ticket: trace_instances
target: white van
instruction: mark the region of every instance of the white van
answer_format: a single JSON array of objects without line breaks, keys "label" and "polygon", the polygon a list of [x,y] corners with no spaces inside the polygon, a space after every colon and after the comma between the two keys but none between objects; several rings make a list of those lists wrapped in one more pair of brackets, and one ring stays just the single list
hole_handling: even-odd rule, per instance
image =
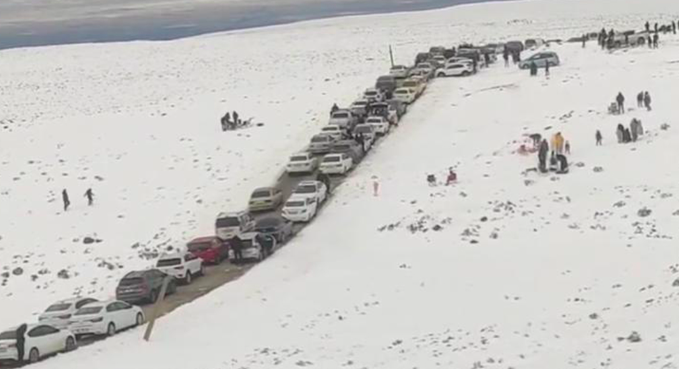
[{"label": "white van", "polygon": [[242,211],[241,212],[221,213],[217,217],[215,226],[216,232],[216,236],[224,240],[227,240],[237,235],[253,230],[255,226],[255,222],[248,212]]}]

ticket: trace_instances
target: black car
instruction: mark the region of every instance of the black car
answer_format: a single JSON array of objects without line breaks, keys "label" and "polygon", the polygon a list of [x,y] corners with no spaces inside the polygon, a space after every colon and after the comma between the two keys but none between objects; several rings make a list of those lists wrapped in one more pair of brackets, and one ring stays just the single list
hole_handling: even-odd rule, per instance
[{"label": "black car", "polygon": [[293,223],[279,216],[271,216],[258,219],[255,226],[255,231],[267,235],[273,236],[279,244],[284,244],[293,234]]},{"label": "black car", "polygon": [[170,276],[159,270],[155,269],[148,270],[128,272],[120,281],[116,290],[116,299],[130,303],[140,303],[147,302],[152,303],[156,301],[160,293],[164,279],[167,277],[171,278],[166,291],[166,295],[170,295],[176,292],[177,287],[175,278]]}]

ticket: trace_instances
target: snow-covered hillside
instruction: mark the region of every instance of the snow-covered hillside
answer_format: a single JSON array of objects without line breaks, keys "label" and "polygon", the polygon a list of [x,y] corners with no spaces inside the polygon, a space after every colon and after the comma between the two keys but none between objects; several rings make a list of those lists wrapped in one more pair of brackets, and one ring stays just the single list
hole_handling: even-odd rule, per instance
[{"label": "snow-covered hillside", "polygon": [[[37,365],[47,368],[134,367],[195,368],[345,367],[370,368],[490,367],[539,368],[547,366],[675,367],[677,331],[675,274],[679,271],[676,243],[679,208],[675,157],[679,125],[673,118],[673,92],[678,81],[679,38],[669,38],[657,50],[639,49],[608,54],[591,44],[555,46],[564,63],[548,79],[498,65],[472,78],[436,80],[394,133],[378,147],[340,189],[318,219],[283,250],[244,277],[174,312],[158,324],[151,344],[141,344],[140,332],[134,331]],[[7,273],[0,288],[3,327],[42,309],[49,301],[79,291],[107,297],[121,273],[147,264],[144,255],[211,230],[216,212],[243,206],[251,188],[272,181],[285,158],[322,126],[332,101],[348,102],[387,68],[385,44],[393,44],[400,62],[408,63],[415,52],[430,46],[539,36],[566,38],[603,27],[641,28],[643,21],[679,14],[679,5],[671,1],[595,1],[572,0],[480,5],[422,13],[340,19],[163,43],[86,45],[0,52],[1,111],[4,128],[0,128],[0,267]],[[562,177],[523,173],[537,160],[515,154],[524,133],[548,134],[561,131],[572,144],[571,173]],[[654,111],[633,111],[623,117],[608,116],[604,110],[619,90],[626,94],[629,107],[640,89],[652,92]],[[218,116],[232,108],[265,124],[236,134],[219,132]],[[636,144],[615,144],[615,125],[628,122],[633,116],[641,118],[648,133]],[[442,179],[450,166],[455,166],[461,181],[453,187],[427,187],[426,174],[435,173]],[[75,203],[72,211],[60,211],[60,189],[68,188]],[[91,185],[97,197],[95,207],[86,208],[82,194]],[[593,133],[599,128],[604,134],[604,146],[596,148]],[[373,176],[380,182],[380,196],[372,196]],[[102,240],[85,246],[85,235]]]}]

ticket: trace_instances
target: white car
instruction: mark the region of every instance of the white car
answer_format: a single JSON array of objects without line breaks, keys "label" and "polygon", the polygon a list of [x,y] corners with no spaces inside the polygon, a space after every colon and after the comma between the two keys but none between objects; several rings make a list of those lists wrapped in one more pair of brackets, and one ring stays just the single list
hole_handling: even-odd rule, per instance
[{"label": "white car", "polygon": [[460,63],[447,64],[444,68],[440,68],[436,73],[437,77],[460,76],[466,76],[470,75],[474,73],[473,66],[471,63],[460,62]]},{"label": "white car", "polygon": [[335,125],[331,124],[322,128],[320,134],[330,136],[334,141],[341,140],[343,136],[343,132],[344,132],[343,128],[338,125]]},{"label": "white car", "polygon": [[350,109],[353,114],[357,116],[364,116],[367,114],[368,104],[369,106],[369,101],[364,99],[360,99],[355,101],[351,104]]},{"label": "white car", "polygon": [[343,153],[337,154],[329,154],[324,156],[320,166],[320,172],[327,174],[345,174],[351,169],[353,165],[353,161],[351,157]]},{"label": "white car", "polygon": [[[268,235],[258,232],[250,232],[241,235],[241,246],[242,258],[246,260],[250,260],[263,261],[268,255],[276,250],[277,246],[276,238],[272,235]],[[231,249],[229,252],[229,256],[233,261],[235,258],[234,251]],[[263,244],[269,242],[269,248],[267,252]]]},{"label": "white car", "polygon": [[306,181],[301,181],[293,191],[291,196],[299,198],[311,198],[317,201],[319,204],[324,202],[326,198],[327,194],[327,190],[326,185],[322,182],[314,180],[304,180]]},{"label": "white car", "polygon": [[440,66],[443,66],[446,62],[446,57],[441,54],[437,54],[432,57],[431,60],[432,61],[436,64]]},{"label": "white car", "polygon": [[281,216],[286,219],[293,222],[309,222],[316,214],[318,206],[318,201],[313,198],[296,196],[292,196],[287,200],[282,209]]},{"label": "white car", "polygon": [[379,90],[372,88],[366,90],[363,95],[363,99],[364,99],[370,102],[380,102],[384,100],[385,98],[384,94]]},{"label": "white car", "polygon": [[97,299],[86,297],[78,297],[59,301],[51,305],[40,315],[38,319],[40,323],[50,325],[58,329],[64,329],[68,327],[69,320],[76,311],[85,305],[90,303],[97,302]]},{"label": "white car", "polygon": [[124,329],[141,325],[144,323],[145,319],[144,313],[140,307],[118,300],[111,300],[111,301],[91,303],[79,309],[73,316],[69,326],[71,331],[76,335],[105,335],[112,336],[117,332]]},{"label": "white car", "polygon": [[394,99],[401,101],[404,103],[409,104],[415,101],[416,97],[416,93],[412,90],[407,88],[399,88],[394,91],[393,96]]},{"label": "white car", "polygon": [[390,73],[389,74],[394,76],[395,77],[401,77],[405,78],[407,76],[408,72],[409,69],[405,66],[401,65],[395,65],[390,69]]},{"label": "white car", "polygon": [[342,128],[346,129],[350,129],[357,124],[358,118],[349,110],[344,109],[340,109],[331,114],[329,122],[330,125],[336,125]]},{"label": "white car", "polygon": [[371,125],[374,129],[376,134],[381,135],[386,135],[390,130],[391,126],[385,118],[381,116],[371,116],[366,119],[365,124]]},{"label": "white car", "polygon": [[[47,324],[37,323],[39,324],[29,324],[24,335],[24,358],[20,358],[26,362],[33,363],[38,362],[42,357],[61,352],[74,351],[77,347],[76,338],[71,331],[63,329],[59,329]],[[0,362],[14,362],[18,361],[18,351],[16,347],[16,331],[18,327],[15,327],[0,333]]]},{"label": "white car", "polygon": [[447,65],[461,63],[468,63],[473,64],[473,60],[471,58],[465,57],[452,57],[447,60],[445,64]]},{"label": "white car", "polygon": [[202,259],[189,252],[176,252],[178,253],[165,254],[161,256],[155,264],[155,268],[170,276],[182,281],[186,284],[190,284],[193,280],[193,276],[204,275],[204,267]]},{"label": "white car", "polygon": [[215,224],[215,230],[216,236],[224,240],[227,240],[237,235],[254,229],[255,225],[255,221],[249,213],[245,211],[241,211],[237,212],[225,212],[218,214]]},{"label": "white car", "polygon": [[417,76],[413,76],[406,80],[405,80],[401,88],[407,88],[415,92],[416,95],[419,96],[423,93],[426,87],[426,83],[423,81],[421,77]]},{"label": "white car", "polygon": [[311,153],[305,152],[301,153],[298,153],[291,156],[285,170],[289,173],[309,173],[313,172],[317,169],[318,165],[318,159],[314,157]]}]

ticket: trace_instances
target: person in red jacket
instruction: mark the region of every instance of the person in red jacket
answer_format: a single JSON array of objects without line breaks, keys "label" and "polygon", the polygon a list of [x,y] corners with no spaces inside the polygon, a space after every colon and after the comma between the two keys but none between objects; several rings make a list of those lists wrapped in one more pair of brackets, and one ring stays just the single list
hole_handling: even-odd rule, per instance
[{"label": "person in red jacket", "polygon": [[456,174],[451,167],[450,169],[449,167],[449,173],[447,179],[446,185],[450,185],[455,183],[457,179],[457,175]]}]

